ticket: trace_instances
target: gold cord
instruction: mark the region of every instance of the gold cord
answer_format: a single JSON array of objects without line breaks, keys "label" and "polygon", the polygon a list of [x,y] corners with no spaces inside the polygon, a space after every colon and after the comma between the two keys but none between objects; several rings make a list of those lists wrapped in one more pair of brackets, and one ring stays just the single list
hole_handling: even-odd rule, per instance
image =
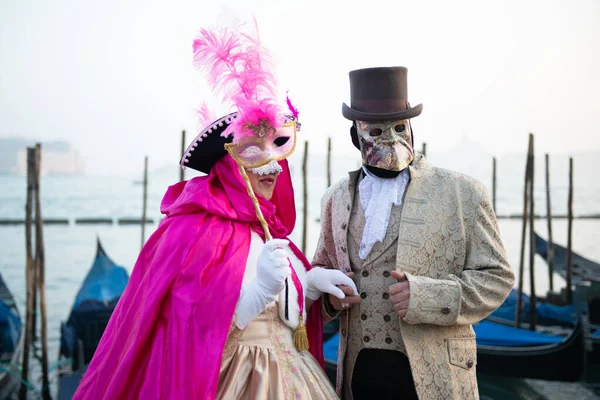
[{"label": "gold cord", "polygon": [[[266,240],[271,240],[272,238],[268,226],[260,208],[259,203],[252,188],[251,184],[244,167],[238,163],[239,170],[245,181],[247,191],[253,202],[256,212],[265,234]],[[295,347],[300,351],[308,350],[309,344],[306,328],[303,323],[303,318],[300,313],[298,326],[294,333],[294,339]]]},{"label": "gold cord", "polygon": [[238,167],[240,172],[244,179],[246,186],[247,191],[253,202],[256,212],[258,218],[260,222],[265,233],[265,237],[267,241],[272,239],[267,223],[261,211],[258,199],[257,199],[253,190],[251,184],[244,167],[238,163]]}]

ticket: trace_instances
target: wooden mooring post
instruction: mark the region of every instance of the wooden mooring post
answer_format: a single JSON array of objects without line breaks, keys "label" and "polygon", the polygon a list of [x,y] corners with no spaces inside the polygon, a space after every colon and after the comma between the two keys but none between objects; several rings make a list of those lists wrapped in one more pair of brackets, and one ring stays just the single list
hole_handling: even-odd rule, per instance
[{"label": "wooden mooring post", "polygon": [[[45,255],[43,233],[43,222],[41,208],[40,184],[41,178],[41,144],[36,144],[35,148],[27,148],[27,157],[28,172],[27,181],[26,222],[26,286],[27,305],[25,331],[25,338],[22,367],[22,382],[19,393],[19,398],[23,400],[27,398],[27,386],[24,384],[28,382],[30,352],[32,348],[32,341],[34,334],[37,305],[37,295],[39,291],[39,299],[41,334],[42,399],[50,400],[48,369],[48,349],[47,314],[45,284]],[[33,255],[32,232],[31,226],[35,221],[35,259]],[[32,216],[35,208],[35,220]]]},{"label": "wooden mooring post", "polygon": [[148,174],[148,156],[145,156],[144,163],[144,167],[143,190],[143,203],[142,208],[141,231],[141,249],[145,242],[145,232],[146,220],[147,198]]},{"label": "wooden mooring post", "polygon": [[41,145],[37,144],[35,150],[35,180],[36,212],[36,248],[35,267],[37,271],[37,284],[40,297],[40,306],[42,353],[42,395],[44,400],[51,399],[48,372],[48,351],[47,344],[48,340],[47,323],[47,312],[45,282],[45,256],[43,232],[43,224],[41,208],[40,184],[41,178]]},{"label": "wooden mooring post", "polygon": [[303,184],[303,218],[302,249],[302,253],[306,254],[307,241],[307,237],[308,205],[307,180],[307,170],[308,148],[308,141],[304,141],[304,151],[302,168]]},{"label": "wooden mooring post", "polygon": [[523,199],[522,229],[521,242],[519,273],[518,291],[517,306],[515,312],[515,323],[518,328],[521,324],[523,287],[525,260],[525,243],[527,224],[528,209],[529,207],[528,200],[529,198],[528,193],[530,188],[529,186],[531,163],[531,159],[530,155],[533,149],[533,137],[531,134],[529,137],[528,151],[525,172]]},{"label": "wooden mooring post", "polygon": [[[27,183],[25,229],[26,261],[26,315],[24,335],[24,342],[21,375],[22,382],[28,382],[30,352],[33,333],[33,325],[35,310],[35,304],[33,300],[33,294],[36,288],[34,276],[33,248],[32,243],[32,223],[33,197],[35,162],[35,149],[31,148],[27,148]],[[25,400],[27,393],[27,386],[22,383],[19,392],[19,400]]]},{"label": "wooden mooring post", "polygon": [[573,214],[573,160],[570,156],[569,161],[569,181],[568,204],[568,228],[567,251],[567,265],[566,288],[566,298],[567,304],[572,304],[573,297],[572,288],[573,263],[572,260],[572,236]]},{"label": "wooden mooring post", "polygon": [[423,142],[422,147],[422,152],[423,156],[426,156],[427,145],[426,142]]},{"label": "wooden mooring post", "polygon": [[552,292],[554,291],[553,279],[554,269],[554,250],[552,228],[552,217],[550,189],[549,168],[549,155],[547,152],[545,155],[545,172],[546,194],[547,221],[548,235],[548,244],[547,259],[549,278],[549,291]]},{"label": "wooden mooring post", "polygon": [[535,276],[534,265],[536,251],[535,250],[535,240],[534,217],[535,216],[534,207],[535,200],[534,183],[535,160],[534,155],[534,141],[533,134],[530,134],[530,139],[531,145],[528,158],[530,159],[530,189],[529,193],[530,199],[529,224],[529,237],[530,241],[529,256],[530,291],[530,330],[535,331],[537,319],[536,306]]},{"label": "wooden mooring post", "polygon": [[[183,158],[184,153],[186,149],[186,131],[184,130],[182,130],[181,149],[181,158]],[[180,171],[179,180],[182,181],[183,181],[185,176],[185,172],[184,168],[180,166]]]}]

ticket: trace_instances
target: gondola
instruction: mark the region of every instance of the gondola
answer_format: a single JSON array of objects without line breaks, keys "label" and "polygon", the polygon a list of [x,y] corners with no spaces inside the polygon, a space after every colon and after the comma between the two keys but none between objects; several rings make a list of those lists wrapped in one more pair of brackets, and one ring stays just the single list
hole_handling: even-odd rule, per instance
[{"label": "gondola", "polygon": [[579,318],[575,326],[567,337],[542,333],[489,321],[483,321],[474,326],[477,337],[477,371],[483,374],[506,377],[538,379],[553,381],[575,382],[581,379],[585,372],[585,332],[582,320]]},{"label": "gondola", "polygon": [[[577,322],[578,315],[578,311],[572,304],[562,305],[558,305],[547,302],[547,299],[540,297],[536,297],[536,322],[541,325],[548,326],[574,327]],[[487,319],[493,321],[503,321],[510,322],[515,321],[518,296],[518,290],[513,288],[501,306],[492,313]],[[524,293],[522,295],[521,322],[529,322],[531,309],[530,302],[530,297]]]},{"label": "gondola", "polygon": [[[539,332],[556,331],[560,327],[573,329],[581,315],[585,322],[585,326],[592,334],[587,335],[589,362],[600,365],[600,306],[600,264],[583,257],[573,251],[572,255],[573,265],[573,289],[572,302],[567,305],[565,293],[565,289],[560,293],[549,292],[547,297],[536,296],[536,327]],[[503,323],[511,323],[515,321],[518,291],[513,289],[503,304],[488,317],[488,321]],[[554,248],[554,269],[561,277],[566,278],[566,266],[568,249],[555,243]],[[530,298],[526,294],[522,294],[521,324],[525,326],[530,322],[531,317]],[[548,242],[535,233],[536,253],[546,260],[548,253]]]},{"label": "gondola", "polygon": [[[573,268],[572,281],[572,301],[571,305],[576,309],[578,313],[588,313],[591,324],[600,325],[600,263],[588,259],[572,251],[572,262]],[[558,244],[554,243],[554,271],[559,274],[562,278],[566,279],[567,273],[567,259],[568,249]],[[548,253],[548,242],[535,233],[535,243],[536,253],[546,260]],[[565,289],[560,293],[549,292],[547,297],[544,301],[558,305],[567,305]]]},{"label": "gondola", "polygon": [[20,371],[18,367],[20,364],[24,338],[24,331],[21,316],[15,302],[14,298],[4,281],[0,274],[0,400],[17,399],[20,382]]},{"label": "gondola", "polygon": [[[588,259],[572,251],[573,279],[573,283],[577,283],[579,281],[588,281],[600,283],[600,263]],[[554,271],[566,279],[567,273],[567,259],[568,249],[553,242],[554,258]],[[534,232],[535,238],[535,252],[547,261],[548,247],[548,242],[544,239]]]},{"label": "gondola", "polygon": [[[488,321],[482,321],[474,326],[477,338],[477,372],[485,375],[518,378],[525,378],[572,382],[579,381],[585,372],[585,333],[580,319],[567,337],[540,333]],[[337,367],[337,353],[339,342],[339,333],[328,338],[324,345],[325,366],[327,375],[334,386]]]},{"label": "gondola", "polygon": [[108,257],[98,239],[96,257],[76,297],[67,321],[61,323],[61,341],[59,358],[71,360],[71,369],[66,373],[62,373],[59,380],[59,400],[71,399],[87,366],[92,358],[110,318],[129,280],[129,275],[125,268],[118,265]]}]

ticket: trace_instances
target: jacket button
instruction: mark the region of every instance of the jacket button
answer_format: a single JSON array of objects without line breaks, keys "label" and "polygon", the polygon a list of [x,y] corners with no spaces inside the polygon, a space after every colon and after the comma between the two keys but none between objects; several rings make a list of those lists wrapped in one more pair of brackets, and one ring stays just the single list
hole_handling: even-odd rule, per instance
[{"label": "jacket button", "polygon": [[389,315],[385,315],[384,317],[384,321],[387,322],[389,322],[391,319]]},{"label": "jacket button", "polygon": [[384,298],[382,299],[388,299],[389,297],[389,293],[383,293],[382,297]]},{"label": "jacket button", "polygon": [[391,275],[389,271],[384,271],[383,274],[383,276],[387,278],[388,277]]},{"label": "jacket button", "polygon": [[361,320],[363,320],[363,321],[367,319],[367,315],[363,313],[362,315],[361,313]]},{"label": "jacket button", "polygon": [[369,273],[369,272],[365,270],[363,271],[362,272],[362,276],[364,277],[368,277]]},{"label": "jacket button", "polygon": [[348,203],[347,207],[347,211],[350,211],[350,206]]},{"label": "jacket button", "polygon": [[446,315],[450,314],[451,311],[449,307],[443,307],[441,310],[442,314]]},{"label": "jacket button", "polygon": [[345,224],[344,222],[341,227],[343,231],[344,230],[345,230],[347,226],[346,222]]},{"label": "jacket button", "polygon": [[362,292],[360,295],[361,298],[364,299],[368,296],[367,295],[366,292]]},{"label": "jacket button", "polygon": [[474,362],[472,360],[468,360],[466,364],[467,368],[469,368],[469,369],[473,367]]},{"label": "jacket button", "polygon": [[345,337],[346,335],[346,330],[344,329],[342,329],[341,333],[343,334],[341,335]]},{"label": "jacket button", "polygon": [[370,340],[369,336],[365,336],[363,339],[364,342],[369,342]]},{"label": "jacket button", "polygon": [[392,343],[392,339],[389,337],[388,336],[385,340],[385,341],[387,344],[391,344]]}]

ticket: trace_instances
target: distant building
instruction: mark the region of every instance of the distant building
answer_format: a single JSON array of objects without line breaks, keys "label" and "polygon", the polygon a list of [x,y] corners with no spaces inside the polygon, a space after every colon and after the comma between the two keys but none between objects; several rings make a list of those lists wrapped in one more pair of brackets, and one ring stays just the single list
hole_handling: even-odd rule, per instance
[{"label": "distant building", "polygon": [[[57,141],[53,142],[42,143],[41,166],[41,174],[45,176],[48,175],[78,175],[83,173],[83,165],[82,160],[78,152],[69,143]],[[0,173],[20,175],[26,175],[27,169],[27,148],[36,145],[23,139],[11,138],[7,139],[0,139],[0,154],[2,161],[0,164]]]}]

